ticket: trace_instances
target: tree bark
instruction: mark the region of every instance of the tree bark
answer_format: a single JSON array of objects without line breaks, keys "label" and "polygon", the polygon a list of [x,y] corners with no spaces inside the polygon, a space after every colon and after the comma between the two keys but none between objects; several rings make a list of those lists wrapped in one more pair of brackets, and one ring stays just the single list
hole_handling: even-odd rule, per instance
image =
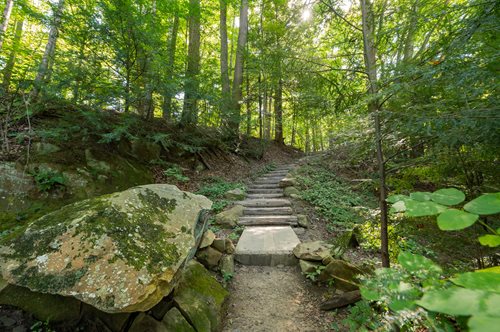
[{"label": "tree bark", "polygon": [[167,86],[165,90],[163,98],[162,115],[163,118],[169,120],[172,118],[172,100],[174,97],[174,90],[172,82],[174,74],[175,60],[177,37],[179,25],[179,15],[177,10],[176,10],[173,22],[171,34],[169,41],[168,49],[167,62],[167,72],[166,74]]},{"label": "tree bark", "polygon": [[236,54],[231,102],[230,109],[229,128],[228,128],[230,136],[234,137],[238,136],[241,114],[240,116],[242,96],[243,68],[245,52],[245,48],[247,40],[248,28],[248,0],[241,0],[240,12],[240,16],[239,18],[240,22]]},{"label": "tree bark", "polygon": [[31,92],[31,97],[36,98],[39,94],[41,90],[42,86],[45,82],[50,63],[53,59],[55,53],[56,45],[59,34],[59,29],[61,22],[61,18],[64,7],[64,0],[60,0],[54,12],[53,18],[53,22],[52,22],[48,40],[38,71],[33,83],[33,89]]},{"label": "tree bark", "polygon": [[5,34],[7,30],[14,3],[14,0],[7,0],[6,3],[2,17],[2,21],[0,24],[0,53],[1,51],[3,46],[3,42],[5,38]]},{"label": "tree bark", "polygon": [[283,129],[282,122],[283,114],[283,110],[282,106],[283,104],[282,100],[283,86],[283,82],[281,78],[279,78],[277,89],[275,96],[275,141],[280,144],[284,144]]},{"label": "tree bark", "polygon": [[220,34],[221,50],[220,59],[221,81],[222,93],[221,98],[221,117],[225,119],[229,116],[229,106],[231,95],[230,87],[229,70],[228,47],[227,24],[227,5],[226,0],[220,0]]},{"label": "tree bark", "polygon": [[2,85],[3,83],[4,91],[7,93],[9,90],[10,85],[13,71],[15,65],[17,54],[21,40],[24,26],[24,19],[18,20],[15,25],[16,29],[14,37],[12,49],[8,60],[3,72],[3,80]]},{"label": "tree bark", "polygon": [[184,100],[181,121],[182,125],[194,125],[197,123],[198,111],[197,107],[199,95],[199,83],[200,61],[200,25],[201,15],[200,0],[190,0],[189,5],[189,16],[188,20],[189,28],[189,37],[188,54],[186,74]]},{"label": "tree bark", "polygon": [[[246,135],[249,136],[251,135],[251,109],[250,90],[250,83],[248,69],[245,74],[246,80],[246,117],[247,115],[246,123],[247,127],[246,128]],[[248,51],[248,46],[247,48],[247,53]]]},{"label": "tree bark", "polygon": [[376,54],[374,30],[374,18],[372,5],[370,0],[360,0],[362,19],[362,25],[365,67],[368,75],[368,109],[374,118],[374,124],[376,136],[376,145],[379,181],[379,203],[381,214],[381,226],[380,230],[381,242],[381,258],[383,267],[390,267],[389,257],[388,234],[388,218],[386,197],[385,170],[385,164],[383,152],[379,103],[376,97],[378,91]]}]

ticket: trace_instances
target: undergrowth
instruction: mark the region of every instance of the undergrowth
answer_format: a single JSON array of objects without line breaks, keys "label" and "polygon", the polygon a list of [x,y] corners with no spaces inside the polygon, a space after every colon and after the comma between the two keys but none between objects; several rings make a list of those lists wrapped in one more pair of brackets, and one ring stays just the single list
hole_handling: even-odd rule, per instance
[{"label": "undergrowth", "polygon": [[224,200],[224,195],[227,191],[239,188],[245,191],[246,187],[243,183],[235,182],[229,182],[221,178],[216,177],[212,177],[207,179],[205,183],[195,194],[203,195],[207,197],[214,202],[213,203],[212,209],[214,213],[218,213],[222,211],[227,205],[231,202],[225,199]]}]

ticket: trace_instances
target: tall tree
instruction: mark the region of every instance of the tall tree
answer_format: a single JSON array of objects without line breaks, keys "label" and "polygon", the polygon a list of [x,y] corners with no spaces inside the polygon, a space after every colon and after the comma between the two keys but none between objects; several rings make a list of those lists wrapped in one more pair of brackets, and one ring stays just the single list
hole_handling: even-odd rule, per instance
[{"label": "tall tree", "polygon": [[179,26],[179,15],[177,5],[175,11],[172,27],[169,39],[166,69],[166,85],[163,98],[163,108],[162,106],[163,113],[162,115],[164,119],[171,119],[172,115],[172,101],[174,97],[174,91],[173,82],[175,67],[175,58],[176,52],[177,38]]},{"label": "tall tree", "polygon": [[13,70],[15,66],[17,54],[18,52],[22,36],[24,25],[24,19],[22,18],[15,22],[15,33],[12,48],[6,65],[3,71],[3,80],[2,84],[5,92],[8,92],[10,87]]},{"label": "tall tree", "polygon": [[247,40],[248,30],[248,0],[241,0],[239,22],[240,20],[236,54],[231,102],[230,108],[229,127],[229,132],[232,137],[237,137],[238,134],[241,116],[240,112],[241,110],[242,93],[243,73],[243,69],[245,53],[245,48]]},{"label": "tall tree", "polygon": [[53,60],[55,52],[57,40],[59,35],[59,30],[61,22],[61,19],[64,7],[64,0],[59,0],[58,4],[54,10],[48,39],[42,59],[39,66],[38,71],[33,83],[33,89],[31,92],[31,97],[36,98],[40,92],[43,84],[44,84],[48,73],[50,64]]},{"label": "tall tree", "polygon": [[220,0],[220,48],[220,62],[221,84],[222,89],[221,108],[221,117],[227,117],[228,115],[229,104],[231,96],[231,92],[229,74],[228,42],[227,23],[227,0]]},{"label": "tall tree", "polygon": [[2,20],[0,24],[0,52],[1,52],[6,31],[7,31],[8,26],[13,7],[14,3],[14,0],[6,0],[6,3],[2,17]]},{"label": "tall tree", "polygon": [[198,115],[198,107],[197,107],[199,96],[199,84],[200,62],[200,25],[201,15],[200,0],[189,0],[189,16],[188,20],[189,30],[189,39],[187,65],[184,92],[184,101],[181,122],[184,125],[191,125],[196,124]]}]

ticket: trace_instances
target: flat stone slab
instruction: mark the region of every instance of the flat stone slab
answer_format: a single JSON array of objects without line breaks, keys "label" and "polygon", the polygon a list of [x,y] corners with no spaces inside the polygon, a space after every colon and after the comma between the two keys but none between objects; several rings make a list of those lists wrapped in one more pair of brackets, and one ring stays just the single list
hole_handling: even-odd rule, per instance
[{"label": "flat stone slab", "polygon": [[247,227],[243,232],[236,247],[235,258],[239,263],[246,265],[268,266],[285,265],[296,265],[298,262],[292,251],[300,242],[297,236],[290,226],[267,226],[265,227]]}]

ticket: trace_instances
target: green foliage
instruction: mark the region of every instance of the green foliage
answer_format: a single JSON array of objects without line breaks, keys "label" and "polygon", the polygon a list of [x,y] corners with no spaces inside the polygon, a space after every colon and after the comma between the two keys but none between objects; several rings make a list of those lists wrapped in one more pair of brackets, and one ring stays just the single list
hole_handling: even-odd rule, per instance
[{"label": "green foliage", "polygon": [[48,320],[44,322],[40,321],[35,322],[30,328],[30,331],[33,332],[54,332],[56,331],[52,329],[50,325],[50,323]]},{"label": "green foliage", "polygon": [[[480,219],[480,214],[487,215],[495,214],[500,212],[500,193],[485,194],[480,196],[465,204],[462,211],[449,207],[461,203],[465,200],[465,195],[460,191],[454,188],[440,189],[429,195],[422,193],[412,193],[410,197],[402,195],[393,195],[388,197],[387,201],[392,204],[391,212],[401,212],[408,216],[413,217],[431,216],[438,215],[437,222],[439,228],[446,231],[459,230],[469,227],[478,221],[487,229],[492,233],[480,237],[479,242],[483,245],[493,247],[500,246],[500,232],[490,227]],[[415,197],[421,199],[416,201]],[[430,200],[423,199],[430,197]]]},{"label": "green foliage", "polygon": [[174,166],[167,169],[163,171],[163,174],[167,177],[175,179],[177,181],[182,182],[186,182],[190,180],[188,176],[183,175],[182,169],[177,165],[174,165]]},{"label": "green foliage", "polygon": [[308,272],[305,273],[306,278],[310,279],[311,281],[315,282],[321,273],[326,267],[327,266],[319,265],[315,267],[314,271]]},{"label": "green foliage", "polygon": [[39,190],[43,192],[49,191],[57,187],[65,186],[66,182],[66,179],[63,174],[57,171],[49,169],[43,168],[39,168],[33,172],[32,175],[36,183]]},{"label": "green foliage", "polygon": [[246,188],[244,184],[235,182],[228,182],[221,178],[213,177],[206,180],[206,182],[196,193],[207,197],[212,200],[222,199],[225,193],[230,190],[239,188],[240,189],[245,190]]},{"label": "green foliage", "polygon": [[228,236],[228,238],[234,241],[237,241],[243,232],[244,230],[244,226],[237,225],[239,226],[234,227],[232,231]]},{"label": "green foliage", "polygon": [[224,273],[223,271],[222,276],[225,282],[229,282],[234,277],[233,273],[225,272]]}]

